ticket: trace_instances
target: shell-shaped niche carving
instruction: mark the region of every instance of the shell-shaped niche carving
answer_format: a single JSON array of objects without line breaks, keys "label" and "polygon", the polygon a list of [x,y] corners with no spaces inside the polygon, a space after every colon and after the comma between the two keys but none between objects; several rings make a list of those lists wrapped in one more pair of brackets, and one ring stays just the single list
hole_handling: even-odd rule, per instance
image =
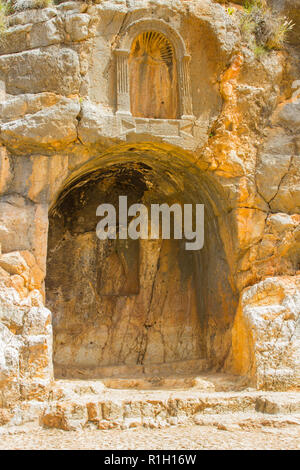
[{"label": "shell-shaped niche carving", "polygon": [[177,71],[175,55],[173,46],[166,36],[156,31],[147,31],[138,35],[134,40],[132,44],[129,61],[130,79],[130,90],[131,112],[134,116],[141,117],[151,118],[174,119],[178,118],[178,96]]}]

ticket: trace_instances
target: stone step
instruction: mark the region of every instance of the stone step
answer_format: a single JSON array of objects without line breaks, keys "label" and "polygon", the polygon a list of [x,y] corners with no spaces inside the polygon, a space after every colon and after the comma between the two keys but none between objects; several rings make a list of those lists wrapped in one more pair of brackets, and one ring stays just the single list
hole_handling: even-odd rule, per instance
[{"label": "stone step", "polygon": [[0,429],[3,433],[7,428],[23,426],[27,423],[39,423],[42,427],[69,430],[89,428],[108,429],[118,428],[123,429],[140,426],[155,428],[180,424],[192,424],[222,426],[227,421],[231,423],[242,423],[240,427],[268,425],[268,422],[276,423],[287,422],[297,424],[300,419],[300,392],[264,392],[254,391],[232,392],[206,392],[193,389],[187,390],[115,390],[105,388],[101,381],[66,381],[63,385],[60,380],[54,387],[52,396],[49,401],[45,402],[34,401],[22,402],[13,409],[0,409]]},{"label": "stone step", "polygon": [[104,378],[88,380],[68,379],[56,380],[53,390],[53,399],[56,393],[67,396],[73,393],[81,394],[88,393],[97,393],[101,392],[106,388],[110,389],[131,390],[196,390],[208,392],[235,391],[242,391],[248,389],[248,383],[243,378],[223,373],[207,372],[190,373],[188,367],[184,374],[165,373],[162,369],[157,370],[160,374],[138,373],[134,374],[132,370],[130,374],[102,376]]},{"label": "stone step", "polygon": [[151,390],[159,389],[162,390],[174,390],[179,389],[183,390],[188,389],[195,389],[205,391],[215,391],[215,385],[210,381],[203,379],[200,377],[189,376],[185,377],[172,377],[150,376],[152,377],[136,378],[113,378],[103,379],[102,382],[106,388],[117,389]]},{"label": "stone step", "polygon": [[296,392],[295,394],[286,394],[283,392],[276,392],[272,393],[268,393],[256,399],[256,411],[269,414],[294,414],[300,412],[300,392]]},{"label": "stone step", "polygon": [[198,375],[185,375],[149,376],[145,375],[134,377],[110,377],[99,380],[55,380],[47,402],[30,401],[21,403],[13,409],[0,409],[0,426],[18,426],[28,422],[39,422],[44,427],[68,430],[92,427],[103,429],[124,428],[142,426],[153,428],[188,423],[204,423],[217,417],[216,422],[220,422],[222,416],[250,413],[251,417],[287,415],[294,416],[300,412],[300,392],[264,392],[247,388],[233,376],[208,372]]},{"label": "stone step", "polygon": [[300,426],[300,415],[299,413],[292,416],[288,414],[268,415],[257,412],[236,412],[238,413],[210,414],[212,415],[199,414],[194,417],[193,422],[200,426],[213,426],[221,430],[232,431],[245,430],[249,431],[266,427],[279,428],[283,428],[289,426]]},{"label": "stone step", "polygon": [[162,363],[155,363],[140,365],[125,365],[105,366],[89,368],[89,367],[82,368],[68,366],[68,367],[61,366],[58,364],[54,363],[55,374],[57,378],[66,379],[80,379],[85,380],[115,378],[142,378],[146,376],[150,377],[171,375],[190,374],[200,373],[203,371],[208,370],[209,364],[206,359],[192,359],[190,360],[177,361]]},{"label": "stone step", "polygon": [[[200,422],[208,416],[242,413],[248,413],[263,416],[267,414],[295,414],[300,413],[300,393],[276,392],[259,392],[255,391],[243,392],[206,392],[195,390],[174,391],[158,390],[145,391],[133,390],[109,390],[104,388],[100,391],[95,384],[84,393],[73,384],[68,398],[65,394],[62,398],[48,403],[43,410],[40,417],[40,424],[45,427],[69,430],[93,426],[99,429],[127,428],[141,426],[153,428],[181,424]],[[64,387],[65,392],[68,387]]]}]

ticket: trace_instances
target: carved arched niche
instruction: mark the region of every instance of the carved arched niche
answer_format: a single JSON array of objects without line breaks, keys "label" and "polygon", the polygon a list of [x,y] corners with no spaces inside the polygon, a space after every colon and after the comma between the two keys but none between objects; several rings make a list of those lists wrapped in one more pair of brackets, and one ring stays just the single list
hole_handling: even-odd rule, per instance
[{"label": "carved arched niche", "polygon": [[189,69],[190,56],[186,52],[185,46],[181,37],[163,20],[148,20],[139,20],[129,25],[121,37],[119,47],[115,51],[117,63],[117,114],[128,114],[137,117],[168,119],[193,118]]},{"label": "carved arched niche", "polygon": [[174,49],[169,40],[161,33],[154,31],[149,31],[139,34],[133,41],[129,58],[130,100],[132,116],[151,118],[174,119],[178,118],[178,93],[176,63]]}]

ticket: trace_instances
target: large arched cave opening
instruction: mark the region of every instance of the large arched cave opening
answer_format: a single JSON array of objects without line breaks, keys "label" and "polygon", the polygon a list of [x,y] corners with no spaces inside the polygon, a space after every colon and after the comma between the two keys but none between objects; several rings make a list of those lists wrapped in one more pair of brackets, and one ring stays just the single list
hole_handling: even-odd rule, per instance
[{"label": "large arched cave opening", "polygon": [[[110,154],[87,165],[65,184],[50,211],[46,288],[47,304],[53,315],[53,356],[55,377],[98,378],[115,375],[128,376],[144,373],[152,375],[196,372],[213,367],[221,368],[230,349],[231,329],[237,300],[229,283],[229,272],[216,218],[217,196],[216,189],[194,165],[170,151],[162,151],[152,145],[136,145]],[[111,203],[117,208],[119,195],[128,196],[128,204],[142,203],[149,207],[152,203],[185,204],[205,204],[205,240],[201,251],[186,251],[185,240],[112,240],[99,240],[96,234],[97,223],[96,210],[100,203]]]}]

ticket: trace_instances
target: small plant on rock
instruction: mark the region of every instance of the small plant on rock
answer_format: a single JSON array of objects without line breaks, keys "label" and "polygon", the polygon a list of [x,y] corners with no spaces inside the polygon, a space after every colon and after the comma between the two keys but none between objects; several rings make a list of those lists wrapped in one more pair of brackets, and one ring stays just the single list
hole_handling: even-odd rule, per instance
[{"label": "small plant on rock", "polygon": [[287,40],[288,33],[293,29],[294,25],[294,23],[286,18],[282,18],[281,21],[278,21],[273,31],[273,34],[269,37],[267,46],[271,49],[278,49],[284,46],[284,45]]},{"label": "small plant on rock", "polygon": [[231,7],[228,7],[226,11],[228,15],[232,16],[235,12],[236,11],[235,8]]},{"label": "small plant on rock", "polygon": [[260,45],[254,45],[253,50],[254,53],[256,57],[260,57],[266,53],[268,52],[266,48]]},{"label": "small plant on rock", "polygon": [[242,34],[245,40],[254,51],[259,51],[258,55],[269,50],[282,48],[286,42],[289,31],[293,28],[294,24],[285,17],[276,15],[275,15],[267,5],[265,0],[252,0],[245,3],[241,17],[240,25]]}]

